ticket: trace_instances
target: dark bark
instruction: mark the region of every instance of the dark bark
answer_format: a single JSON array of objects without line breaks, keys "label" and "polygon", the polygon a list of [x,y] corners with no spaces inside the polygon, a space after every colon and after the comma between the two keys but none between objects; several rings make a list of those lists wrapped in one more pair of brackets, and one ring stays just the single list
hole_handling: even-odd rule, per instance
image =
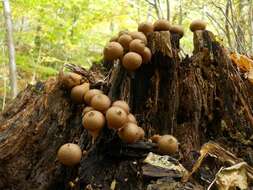
[{"label": "dark bark", "polygon": [[[119,63],[116,67],[107,67],[110,72],[105,72],[106,80],[102,80],[104,76],[93,71],[88,72],[78,67],[69,66],[72,70],[83,75],[85,80],[89,81],[92,87],[101,88],[110,96],[112,100],[123,99],[128,102],[140,125],[145,130],[147,138],[156,133],[165,134],[172,134],[177,137],[180,143],[180,152],[174,156],[189,170],[197,158],[197,152],[203,143],[212,140],[220,143],[252,165],[253,161],[249,158],[253,155],[251,138],[253,134],[252,105],[253,101],[250,89],[237,72],[230,60],[225,49],[215,42],[212,33],[205,31],[197,31],[194,35],[194,55],[181,60],[178,55],[179,41],[178,36],[170,36],[170,32],[155,32],[148,36],[149,46],[153,55],[151,62],[143,65],[134,73],[127,72]],[[156,145],[145,140],[129,145],[122,143],[115,132],[105,127],[93,146],[91,142],[91,138],[81,124],[81,113],[84,105],[74,105],[69,98],[69,92],[60,88],[59,83],[54,79],[50,79],[46,82],[30,86],[19,95],[0,116],[0,189],[37,189],[41,190],[48,189],[110,189],[111,183],[116,182],[116,189],[161,189],[165,186],[171,189],[201,189],[206,188],[209,184],[201,179],[202,170],[197,173],[190,182],[183,184],[177,176],[172,176],[165,178],[152,178],[142,175],[143,158],[151,151],[156,152]],[[56,154],[59,147],[66,142],[75,142],[88,152],[82,159],[80,165],[70,168],[62,166],[56,159]],[[208,167],[214,167],[214,163]],[[211,172],[212,177],[216,174]]]}]

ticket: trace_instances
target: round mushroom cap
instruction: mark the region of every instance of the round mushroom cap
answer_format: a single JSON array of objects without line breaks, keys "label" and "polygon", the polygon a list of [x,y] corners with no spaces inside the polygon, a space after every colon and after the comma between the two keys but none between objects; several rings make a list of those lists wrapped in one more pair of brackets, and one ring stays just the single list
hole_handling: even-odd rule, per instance
[{"label": "round mushroom cap", "polygon": [[147,39],[144,33],[136,31],[132,32],[130,34],[133,39],[138,39],[142,41],[143,41],[143,42],[146,46],[147,42]]},{"label": "round mushroom cap", "polygon": [[68,89],[70,89],[74,87],[75,86],[80,85],[82,78],[82,76],[78,74],[71,72],[67,73],[60,73],[59,77],[60,81],[63,86],[64,87]]},{"label": "round mushroom cap", "polygon": [[138,69],[141,66],[142,62],[142,57],[138,54],[134,52],[130,52],[126,54],[125,54],[124,58],[123,56],[122,64],[125,69],[130,71],[134,71]]},{"label": "round mushroom cap", "polygon": [[138,31],[144,33],[146,36],[150,33],[154,31],[154,28],[152,23],[148,22],[143,22],[139,24],[138,27]]},{"label": "round mushroom cap", "polygon": [[83,103],[84,101],[84,99],[83,98],[87,91],[88,93],[90,86],[90,84],[88,83],[84,83],[80,85],[78,85],[72,88],[71,93],[70,95],[72,100],[76,103]]},{"label": "round mushroom cap", "polygon": [[115,36],[111,37],[112,38],[108,41],[111,42],[117,42],[118,40],[118,36]]},{"label": "round mushroom cap", "polygon": [[147,47],[145,47],[143,52],[141,54],[142,58],[142,62],[145,63],[147,63],[151,60],[152,56],[151,50]]},{"label": "round mushroom cap", "polygon": [[178,150],[178,142],[176,138],[174,136],[170,135],[165,135],[161,136],[158,140],[158,142],[157,142],[160,153],[165,154],[173,154],[177,152]]},{"label": "round mushroom cap", "polygon": [[120,36],[118,40],[118,41],[127,51],[129,49],[129,45],[132,40],[133,40],[131,36],[127,34],[124,34]]},{"label": "round mushroom cap", "polygon": [[133,123],[137,125],[137,121],[134,115],[130,113],[129,113],[127,117],[127,122]]},{"label": "round mushroom cap", "polygon": [[205,21],[201,20],[197,19],[199,20],[195,20],[191,22],[190,26],[190,30],[193,32],[197,30],[205,30],[206,28],[207,23]]},{"label": "round mushroom cap", "polygon": [[127,30],[121,30],[120,32],[119,30],[118,37],[120,37],[122,35],[131,33]]},{"label": "round mushroom cap", "polygon": [[122,140],[123,141],[130,144],[130,143],[134,143],[139,140],[139,139],[143,137],[141,136],[144,135],[140,133],[143,133],[139,130],[141,130],[136,124],[132,123],[127,123],[119,130],[118,134],[119,136]]},{"label": "round mushroom cap", "polygon": [[73,166],[79,163],[81,159],[82,155],[82,151],[80,147],[76,144],[70,143],[69,143],[62,145],[59,149],[57,155],[58,160],[63,164],[67,166]]},{"label": "round mushroom cap", "polygon": [[154,26],[154,31],[168,31],[170,28],[170,24],[168,20],[164,19],[160,19],[160,20],[155,21]]},{"label": "round mushroom cap", "polygon": [[105,60],[111,61],[114,60],[121,58],[123,56],[124,50],[120,43],[116,42],[109,42],[104,49],[104,56]]},{"label": "round mushroom cap", "polygon": [[88,112],[83,116],[82,121],[83,127],[90,131],[96,131],[100,130],[104,127],[105,123],[105,119],[104,115],[100,112],[95,110],[92,110]]},{"label": "round mushroom cap", "polygon": [[112,106],[114,106],[122,108],[128,115],[130,110],[128,103],[126,101],[122,100],[118,100],[114,102],[113,102]]},{"label": "round mushroom cap", "polygon": [[99,94],[95,95],[93,98],[92,96],[91,102],[91,106],[96,110],[103,112],[105,111],[110,107],[111,103],[111,102],[110,98],[106,95],[102,94]]},{"label": "round mushroom cap", "polygon": [[108,109],[106,113],[106,117],[107,123],[109,128],[118,129],[120,128],[126,123],[127,119],[127,115],[125,111],[121,108],[116,106],[112,106],[112,107]]},{"label": "round mushroom cap", "polygon": [[181,37],[184,36],[184,30],[182,26],[178,25],[172,25],[170,28],[170,32],[173,33],[180,35]]},{"label": "round mushroom cap", "polygon": [[135,52],[139,54],[142,54],[145,48],[145,46],[144,42],[139,39],[134,39],[129,45],[129,47],[130,51]]},{"label": "round mushroom cap", "polygon": [[85,103],[89,105],[90,105],[91,101],[91,100],[95,95],[99,94],[103,94],[103,91],[102,91],[98,89],[91,89],[85,93],[83,98],[84,98]]}]

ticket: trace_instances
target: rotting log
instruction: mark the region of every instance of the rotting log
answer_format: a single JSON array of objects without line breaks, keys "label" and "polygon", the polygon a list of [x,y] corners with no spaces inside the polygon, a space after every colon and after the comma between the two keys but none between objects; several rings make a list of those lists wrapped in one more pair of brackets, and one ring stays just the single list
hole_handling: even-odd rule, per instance
[{"label": "rotting log", "polygon": [[[76,66],[68,65],[69,69],[82,75],[85,80],[90,82],[92,87],[99,88],[109,95],[112,100],[123,99],[128,102],[140,125],[145,130],[147,138],[156,133],[163,134],[169,133],[177,137],[180,143],[180,150],[178,154],[174,155],[189,171],[198,155],[198,151],[205,142],[212,140],[219,143],[252,165],[253,161],[252,140],[253,130],[252,91],[249,86],[242,78],[231,62],[226,51],[220,44],[216,42],[211,32],[207,31],[195,31],[194,36],[194,54],[182,60],[179,55],[179,37],[171,36],[169,32],[154,32],[148,36],[148,44],[153,54],[151,62],[143,65],[135,72],[128,72],[117,62],[106,68],[103,76],[98,70],[88,71]],[[91,142],[91,138],[81,124],[81,113],[85,105],[76,105],[71,102],[68,91],[62,89],[57,79],[52,78],[43,83],[39,82],[34,86],[28,86],[5,110],[0,116],[0,189],[23,190],[92,189],[110,189],[113,185],[116,189],[133,190],[144,189],[161,189],[166,186],[171,189],[203,189],[209,185],[205,178],[206,173],[201,170],[194,175],[190,182],[184,184],[177,178],[148,178],[142,175],[142,161],[150,151],[156,152],[156,145],[145,140],[129,146],[122,143],[114,131],[105,127],[93,146]],[[76,142],[88,153],[83,156],[80,165],[73,167],[65,167],[57,161],[56,154],[59,147],[66,142]],[[210,178],[214,177],[215,173],[207,173]],[[214,168],[213,163],[206,167]]]}]

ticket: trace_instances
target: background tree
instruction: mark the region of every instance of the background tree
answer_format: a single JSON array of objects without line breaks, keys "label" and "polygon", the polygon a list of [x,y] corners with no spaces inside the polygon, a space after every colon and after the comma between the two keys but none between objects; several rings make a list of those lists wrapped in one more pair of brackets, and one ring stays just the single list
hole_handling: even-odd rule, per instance
[{"label": "background tree", "polygon": [[9,53],[9,73],[11,92],[11,97],[14,98],[15,98],[18,92],[17,85],[17,78],[16,69],[15,56],[15,52],[13,36],[12,24],[11,17],[11,10],[10,5],[8,0],[3,0],[2,2],[3,4],[5,20],[6,25],[7,37],[7,42]]}]

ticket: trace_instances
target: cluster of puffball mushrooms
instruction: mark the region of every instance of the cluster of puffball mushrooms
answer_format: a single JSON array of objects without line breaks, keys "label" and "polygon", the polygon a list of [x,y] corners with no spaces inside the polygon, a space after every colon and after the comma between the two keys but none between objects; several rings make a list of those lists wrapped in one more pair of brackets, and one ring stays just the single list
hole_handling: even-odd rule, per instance
[{"label": "cluster of puffball mushrooms", "polygon": [[[60,76],[61,85],[65,88],[69,90],[71,99],[74,103],[81,104],[85,103],[86,107],[83,109],[82,116],[82,125],[92,137],[92,144],[99,135],[101,131],[105,126],[116,131],[120,139],[124,142],[130,144],[145,138],[145,133],[143,129],[137,125],[137,121],[134,115],[130,113],[130,109],[128,103],[122,100],[113,101],[99,89],[90,89],[90,84],[87,82],[82,82],[82,76],[75,73],[61,73]],[[166,20],[157,20],[154,24],[148,23],[141,23],[138,27],[138,31],[132,32],[124,31],[119,33],[120,36],[112,38],[105,48],[104,51],[104,59],[110,61],[122,58],[122,64],[125,69],[130,71],[134,71],[139,68],[143,64],[148,63],[151,59],[152,54],[150,50],[147,46],[147,35],[154,31],[169,31],[172,33],[177,33],[181,38],[184,34],[182,26],[172,25]],[[58,160],[63,164],[67,166],[72,166],[79,163],[83,154],[81,148],[76,144],[68,143],[61,146],[58,151],[57,156]],[[157,144],[158,150],[161,154],[175,154],[178,150],[178,142],[176,138],[171,135],[156,135],[151,136],[150,141]],[[191,31],[202,30],[206,29],[206,23],[200,20],[196,20],[191,23],[190,28]]]},{"label": "cluster of puffball mushrooms", "polygon": [[[90,89],[90,85],[87,81],[81,84],[82,77],[75,73],[65,73],[60,76],[62,84],[66,89],[71,89],[70,95],[71,99],[74,103],[80,104],[85,103],[87,106],[83,109],[82,116],[82,125],[88,132],[92,137],[92,144],[98,136],[102,129],[106,126],[111,129],[116,130],[119,137],[123,142],[128,143],[134,143],[140,139],[144,139],[145,133],[143,129],[137,125],[136,119],[134,115],[130,113],[130,109],[128,103],[122,100],[119,100],[112,102],[108,96],[104,94],[102,90],[96,89]],[[82,151],[78,145],[69,143],[60,147],[58,151],[58,157],[59,161],[65,165],[71,166],[79,163],[82,155]]]},{"label": "cluster of puffball mushrooms", "polygon": [[[122,59],[122,64],[125,69],[129,71],[134,71],[138,69],[141,65],[147,63],[151,60],[152,54],[150,49],[146,46],[148,42],[147,37],[149,34],[155,31],[169,31],[173,34],[177,34],[180,38],[184,36],[184,30],[182,26],[176,25],[171,25],[168,20],[161,19],[154,22],[154,24],[147,22],[140,23],[138,27],[138,31],[128,32],[130,31],[120,31],[118,36],[112,37],[110,41],[104,49],[104,59],[108,61],[114,61],[112,60]],[[201,20],[194,20],[190,26],[190,30],[193,32],[197,30],[204,30],[206,27],[206,23]]]}]

